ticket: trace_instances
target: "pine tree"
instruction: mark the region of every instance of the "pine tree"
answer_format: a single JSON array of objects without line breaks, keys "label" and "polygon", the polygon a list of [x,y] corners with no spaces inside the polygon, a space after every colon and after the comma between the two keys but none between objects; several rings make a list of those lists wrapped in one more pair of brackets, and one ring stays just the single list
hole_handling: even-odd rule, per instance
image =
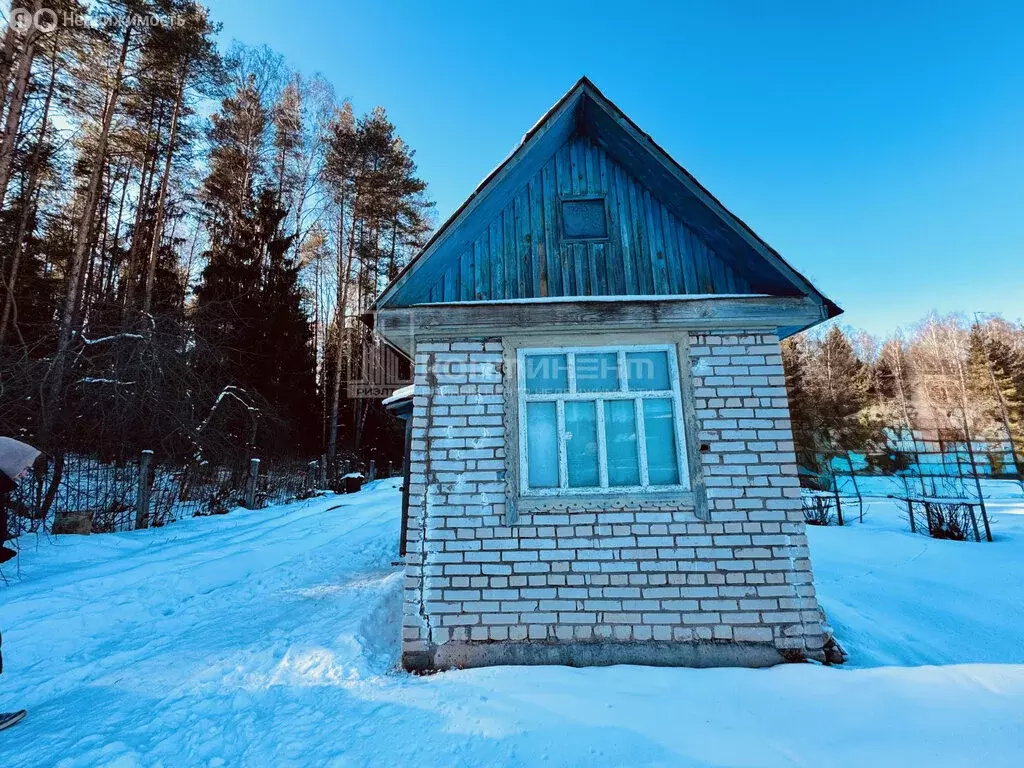
[{"label": "pine tree", "polygon": [[[229,240],[225,240],[207,254],[208,261],[197,294],[195,314],[196,331],[213,360],[212,368],[222,385],[236,385],[266,404],[270,434],[264,446],[277,450],[311,447],[310,437],[315,444],[315,362],[310,342],[310,328],[302,303],[297,264],[289,254],[292,237],[279,235],[284,210],[277,207],[275,191],[266,188],[256,201],[254,210],[239,217]],[[261,254],[269,255],[264,267]]]},{"label": "pine tree", "polygon": [[[106,18],[103,24],[65,25],[30,42],[20,30],[8,28],[0,40],[0,176],[6,189],[0,209],[0,431],[29,429],[55,458],[70,450],[130,451],[159,445],[192,455],[191,436],[226,382],[252,390],[246,407],[260,410],[267,450],[311,450],[318,437],[313,419],[339,391],[333,375],[375,342],[354,319],[394,275],[425,236],[427,205],[412,153],[380,107],[356,119],[349,105],[336,110],[332,89],[323,79],[286,75],[281,58],[267,48],[233,47],[222,61],[212,42],[217,26],[195,0],[40,0],[44,7]],[[339,398],[330,438],[352,449],[371,428],[368,450],[381,450],[391,420],[376,401]],[[222,446],[250,434],[248,421],[220,432]],[[175,17],[174,24],[125,24],[131,16]],[[212,120],[204,116],[206,98],[217,98],[220,106]],[[17,0],[16,7],[41,5],[37,0]]]},{"label": "pine tree", "polygon": [[867,366],[857,358],[849,338],[838,326],[833,325],[815,349],[815,361],[810,370],[808,390],[819,414],[822,427],[829,433],[833,444],[845,450],[857,450],[866,447],[869,433],[861,416],[870,403],[870,383]]},{"label": "pine tree", "polygon": [[190,137],[185,119],[191,113],[186,96],[188,87],[217,81],[220,72],[219,61],[212,38],[218,28],[210,24],[205,11],[192,0],[162,0],[177,19],[185,21],[166,28],[158,27],[152,36],[150,45],[160,70],[165,73],[165,97],[172,103],[159,188],[155,203],[154,219],[146,264],[142,310],[143,314],[149,313],[151,307],[159,253],[162,241],[174,160],[189,143]]},{"label": "pine tree", "polygon": [[[412,151],[401,140],[383,108],[379,107],[356,120],[347,102],[336,114],[329,128],[325,170],[337,208],[338,284],[335,323],[344,330],[349,312],[359,313],[367,307],[390,277],[396,274],[408,252],[418,244],[426,228],[426,213],[430,206],[424,199],[425,184],[417,176]],[[341,368],[336,366],[330,392],[330,421],[328,429],[328,457],[334,459],[340,426]],[[371,406],[367,399],[352,404],[352,441],[359,446]],[[351,343],[350,354],[362,360],[363,341],[354,342],[360,335],[341,332],[336,335],[336,359],[344,359],[345,351],[340,345]]]},{"label": "pine tree", "polygon": [[858,358],[848,335],[837,326],[831,326],[822,338],[812,338],[788,344],[783,356],[790,396],[794,435],[802,465],[821,475],[831,474],[833,459],[840,458],[854,471],[850,452],[865,452],[883,441],[880,426],[876,417],[871,414],[871,381],[868,366]]},{"label": "pine tree", "polygon": [[297,155],[301,148],[303,128],[302,113],[302,80],[296,75],[283,89],[273,112],[274,140],[274,166],[273,171],[276,190],[276,204],[283,209],[289,209],[293,201],[286,199],[294,190],[297,178]]},{"label": "pine tree", "polygon": [[818,440],[816,434],[816,418],[813,405],[809,399],[806,384],[807,369],[806,352],[801,337],[792,337],[782,342],[781,347],[783,365],[785,373],[788,401],[798,467],[801,472],[810,472],[816,475],[821,475]]},{"label": "pine tree", "polygon": [[968,379],[973,401],[982,404],[984,425],[982,435],[997,444],[1009,442],[1010,454],[1008,458],[1002,451],[991,452],[1001,466],[1009,458],[1014,472],[1020,476],[1024,470],[1024,458],[1021,448],[1024,443],[1024,413],[1024,391],[1017,388],[1024,378],[1024,356],[1016,354],[1008,344],[988,333],[976,324],[971,331],[968,367]]},{"label": "pine tree", "polygon": [[[253,388],[270,403],[275,413],[285,426],[286,438],[269,443],[267,448],[294,453],[318,448],[315,364],[310,325],[303,306],[303,296],[299,283],[299,266],[290,254],[292,236],[275,236],[267,244],[268,261],[259,302],[263,308],[260,349],[265,359],[260,378],[252,383]],[[263,232],[278,233],[285,212],[276,204],[276,192],[266,191],[261,196],[256,215]]]},{"label": "pine tree", "polygon": [[233,237],[233,229],[242,216],[254,208],[256,189],[265,177],[264,157],[269,119],[268,110],[257,87],[255,75],[249,74],[242,85],[224,99],[219,112],[212,116],[208,137],[211,147],[209,155],[209,171],[203,184],[203,202],[207,211],[207,224],[212,242]]}]

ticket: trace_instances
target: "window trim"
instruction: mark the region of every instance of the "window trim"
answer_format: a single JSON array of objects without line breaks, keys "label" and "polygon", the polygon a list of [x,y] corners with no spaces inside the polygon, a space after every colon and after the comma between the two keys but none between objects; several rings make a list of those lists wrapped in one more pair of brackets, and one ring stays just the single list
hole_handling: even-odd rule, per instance
[{"label": "window trim", "polygon": [[[558,212],[558,230],[562,241],[568,243],[609,242],[611,237],[611,218],[607,196],[603,194],[580,194],[560,196],[557,208]],[[600,200],[604,210],[605,234],[601,236],[575,236],[566,234],[563,210],[564,204],[568,202],[586,202]]]},{"label": "window trim", "polygon": [[[683,383],[680,375],[678,350],[674,343],[657,344],[621,344],[594,346],[518,347],[516,353],[519,496],[525,500],[537,498],[603,496],[618,494],[677,494],[692,491],[684,422],[685,414],[682,402]],[[600,486],[569,487],[565,443],[565,403],[572,401],[596,401],[595,425],[598,443],[598,465]],[[636,424],[638,464],[641,485],[627,486],[609,486],[605,426],[605,402],[612,400],[633,401]],[[672,405],[679,483],[671,485],[651,485],[649,480],[645,426],[641,401],[647,399],[669,399]],[[526,419],[527,405],[531,402],[554,402],[556,406],[556,428],[559,486],[554,488],[533,488],[529,487],[528,439]],[[669,390],[628,390],[625,372],[626,354],[633,352],[666,352],[668,358]],[[575,355],[616,353],[619,390],[605,392],[576,392]],[[560,393],[527,393],[526,388],[526,357],[545,354],[566,354],[568,392]]]}]

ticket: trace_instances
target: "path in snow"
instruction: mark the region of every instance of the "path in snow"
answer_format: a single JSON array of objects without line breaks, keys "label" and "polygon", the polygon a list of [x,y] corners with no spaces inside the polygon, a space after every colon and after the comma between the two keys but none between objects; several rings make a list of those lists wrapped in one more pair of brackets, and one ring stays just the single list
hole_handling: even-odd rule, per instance
[{"label": "path in snow", "polygon": [[[357,495],[314,500],[283,507],[187,521],[153,531],[44,541],[21,555],[21,576],[0,589],[0,625],[4,630],[5,673],[0,679],[0,708],[28,706],[30,718],[0,736],[1,766],[116,766],[531,765],[545,761],[557,765],[1013,765],[1024,748],[1024,618],[1024,506],[1003,505],[997,545],[937,542],[899,530],[901,523],[884,501],[870,507],[865,526],[812,531],[812,554],[823,602],[853,657],[851,669],[793,665],[767,670],[497,668],[412,677],[397,671],[402,572],[394,566],[400,498],[395,481],[380,481]],[[956,666],[877,666],[951,663]]]}]

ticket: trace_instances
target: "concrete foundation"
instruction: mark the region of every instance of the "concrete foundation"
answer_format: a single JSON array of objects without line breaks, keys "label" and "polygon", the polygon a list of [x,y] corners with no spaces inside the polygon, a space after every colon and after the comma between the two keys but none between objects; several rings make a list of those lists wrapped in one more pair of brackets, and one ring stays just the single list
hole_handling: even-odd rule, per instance
[{"label": "concrete foundation", "polygon": [[505,665],[560,665],[578,667],[627,664],[653,666],[679,666],[699,668],[720,667],[764,668],[785,662],[803,660],[797,656],[785,656],[770,643],[716,642],[541,642],[450,642],[421,651],[405,652],[402,659],[403,665],[408,671],[425,671]]}]

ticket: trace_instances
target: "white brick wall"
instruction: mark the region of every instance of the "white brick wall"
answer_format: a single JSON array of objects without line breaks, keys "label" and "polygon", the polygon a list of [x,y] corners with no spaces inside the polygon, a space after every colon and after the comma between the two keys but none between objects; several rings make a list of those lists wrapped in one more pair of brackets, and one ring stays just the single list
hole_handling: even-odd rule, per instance
[{"label": "white brick wall", "polygon": [[592,505],[522,513],[514,525],[505,525],[505,446],[501,343],[497,340],[419,343],[416,350],[409,523],[403,636],[405,652],[424,652],[449,642],[494,641],[736,641],[762,643],[820,658],[824,634],[811,576],[778,339],[770,333],[695,333],[690,336],[690,360],[699,433],[693,442],[710,447],[701,454],[710,520],[700,520],[687,507],[596,509]]},{"label": "white brick wall", "polygon": [[719,612],[721,624],[712,630],[738,640],[770,640],[779,650],[798,650],[820,659],[824,636],[812,579],[778,336],[771,333],[697,333],[690,336],[690,359],[694,370],[693,387],[699,431],[696,439],[711,448],[701,456],[710,514],[705,529],[724,559],[716,561],[715,580],[719,597],[730,603]]}]

